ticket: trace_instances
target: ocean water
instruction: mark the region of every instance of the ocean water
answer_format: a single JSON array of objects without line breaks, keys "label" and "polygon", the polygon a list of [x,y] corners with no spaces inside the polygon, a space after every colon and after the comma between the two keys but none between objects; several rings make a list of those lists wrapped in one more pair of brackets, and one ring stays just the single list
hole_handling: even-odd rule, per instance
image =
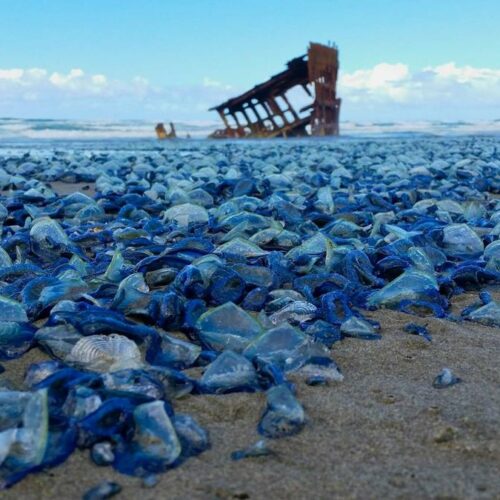
[{"label": "ocean water", "polygon": [[[32,119],[0,118],[0,141],[5,140],[88,140],[111,139],[143,139],[156,138],[154,128],[157,123],[138,120],[108,121],[61,120],[51,119]],[[218,127],[218,123],[175,123],[178,137],[185,137],[189,134],[192,138],[204,138]]]},{"label": "ocean water", "polygon": [[[138,140],[156,139],[154,129],[155,123],[141,120],[105,121],[0,118],[0,143],[21,141],[84,140]],[[392,122],[359,123],[347,121],[341,123],[341,135],[345,137],[371,137],[376,136],[391,137],[431,135],[458,135],[485,134],[500,135],[500,119],[473,123],[464,121],[448,122],[427,121],[398,123]],[[211,132],[220,127],[220,123],[215,122],[181,123],[176,123],[177,134],[179,138],[184,138],[189,134],[191,138],[200,139],[206,138]]]}]

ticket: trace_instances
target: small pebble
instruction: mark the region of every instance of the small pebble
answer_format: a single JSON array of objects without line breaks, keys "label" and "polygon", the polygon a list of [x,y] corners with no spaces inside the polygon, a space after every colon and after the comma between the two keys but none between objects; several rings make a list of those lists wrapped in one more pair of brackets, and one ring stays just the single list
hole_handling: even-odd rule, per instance
[{"label": "small pebble", "polygon": [[435,434],[434,439],[433,439],[435,443],[445,443],[454,440],[457,435],[457,431],[455,428],[451,427],[446,427],[441,429]]}]

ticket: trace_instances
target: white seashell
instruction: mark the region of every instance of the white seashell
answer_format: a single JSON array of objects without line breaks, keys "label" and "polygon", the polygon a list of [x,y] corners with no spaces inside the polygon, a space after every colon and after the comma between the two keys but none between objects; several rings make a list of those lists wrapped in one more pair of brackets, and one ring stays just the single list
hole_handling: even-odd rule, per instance
[{"label": "white seashell", "polygon": [[81,338],[73,347],[65,361],[71,363],[77,364],[87,369],[100,372],[112,371],[116,371],[124,369],[134,369],[138,368],[142,365],[141,358],[141,354],[136,344],[131,340],[124,336],[117,334],[109,335],[94,335]]}]

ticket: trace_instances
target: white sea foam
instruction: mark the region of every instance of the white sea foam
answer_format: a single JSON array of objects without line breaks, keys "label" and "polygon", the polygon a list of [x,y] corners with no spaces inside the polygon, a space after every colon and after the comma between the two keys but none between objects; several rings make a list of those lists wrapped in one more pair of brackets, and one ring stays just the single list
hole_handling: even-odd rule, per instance
[{"label": "white sea foam", "polygon": [[[154,129],[155,123],[137,120],[129,121],[90,121],[68,120],[51,120],[0,118],[0,139],[61,140],[136,139],[155,139]],[[359,123],[349,121],[341,122],[341,134],[345,136],[395,136],[416,134],[449,135],[476,134],[500,134],[500,119],[498,120],[475,122],[455,122],[417,121],[413,122]],[[201,139],[206,137],[221,125],[216,122],[195,122],[191,123],[175,123],[178,137],[185,137],[189,134],[193,138]]]},{"label": "white sea foam", "polygon": [[[48,139],[52,140],[59,139],[77,140],[82,139],[94,140],[103,139],[147,139],[156,137],[154,130],[155,123],[140,121],[90,121],[68,120],[38,120],[34,119],[28,120],[5,118],[0,118],[0,139]],[[188,133],[192,138],[204,138],[218,127],[216,123],[196,122],[198,123],[175,123],[176,130],[179,137],[186,137]]]}]

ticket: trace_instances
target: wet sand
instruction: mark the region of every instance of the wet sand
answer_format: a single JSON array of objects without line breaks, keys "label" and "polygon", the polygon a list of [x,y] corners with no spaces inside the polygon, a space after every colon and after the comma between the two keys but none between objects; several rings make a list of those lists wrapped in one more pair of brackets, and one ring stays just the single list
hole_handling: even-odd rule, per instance
[{"label": "wet sand", "polygon": [[[381,321],[383,338],[379,341],[345,340],[334,346],[333,355],[345,374],[345,381],[327,386],[310,387],[297,380],[299,398],[306,410],[309,422],[297,436],[268,442],[277,455],[233,462],[229,454],[258,440],[256,426],[264,405],[263,394],[237,394],[221,396],[191,396],[175,402],[175,410],[195,416],[210,432],[212,445],[210,450],[161,476],[156,488],[146,489],[139,479],[120,475],[111,469],[94,466],[90,461],[88,451],[77,452],[59,467],[30,476],[1,496],[6,499],[77,499],[88,489],[103,480],[114,480],[124,488],[118,498],[127,499],[180,498],[221,499],[304,498],[434,498],[439,499],[500,498],[500,435],[500,374],[498,368],[500,337],[498,329],[467,323],[459,324],[432,318],[421,319],[391,311],[380,311],[370,316]],[[8,376],[14,383],[22,381],[22,373],[28,364],[46,356],[34,349],[21,359],[6,363]],[[449,367],[463,379],[462,383],[440,391],[432,387],[433,377],[444,367]],[[402,327],[411,320],[427,325],[433,337],[432,344],[403,332]],[[471,293],[457,299],[457,307],[461,308],[476,295]]]},{"label": "wet sand", "polygon": [[95,194],[95,184],[82,182],[78,183],[69,183],[59,181],[55,182],[49,183],[48,184],[54,192],[61,196],[64,196],[76,192],[81,192],[91,197]]},{"label": "wet sand", "polygon": [[[210,432],[212,444],[210,450],[161,476],[156,488],[146,489],[140,480],[118,474],[109,467],[97,467],[91,463],[88,450],[75,452],[62,466],[29,476],[0,497],[7,499],[75,499],[102,480],[114,480],[124,488],[117,499],[270,499],[314,499],[428,498],[441,499],[500,498],[500,375],[498,362],[500,354],[500,330],[466,322],[460,324],[433,318],[419,318],[391,311],[379,311],[368,315],[381,322],[383,339],[379,341],[348,339],[334,345],[333,356],[344,373],[345,381],[327,386],[310,387],[297,379],[298,394],[309,420],[301,433],[290,438],[268,441],[276,455],[233,462],[230,457],[232,451],[248,446],[259,439],[255,428],[265,403],[263,394],[237,394],[221,396],[190,396],[174,403],[176,411],[190,413]],[[21,384],[24,371],[28,364],[47,357],[36,348],[20,359],[6,363],[6,376],[15,384]],[[450,367],[464,382],[446,389],[438,390],[432,387],[433,378],[444,367]],[[409,322],[427,325],[433,337],[432,343],[403,332],[403,326]],[[455,313],[477,298],[477,292],[457,297],[454,303]],[[52,186],[61,194],[75,191],[75,185]]]}]

